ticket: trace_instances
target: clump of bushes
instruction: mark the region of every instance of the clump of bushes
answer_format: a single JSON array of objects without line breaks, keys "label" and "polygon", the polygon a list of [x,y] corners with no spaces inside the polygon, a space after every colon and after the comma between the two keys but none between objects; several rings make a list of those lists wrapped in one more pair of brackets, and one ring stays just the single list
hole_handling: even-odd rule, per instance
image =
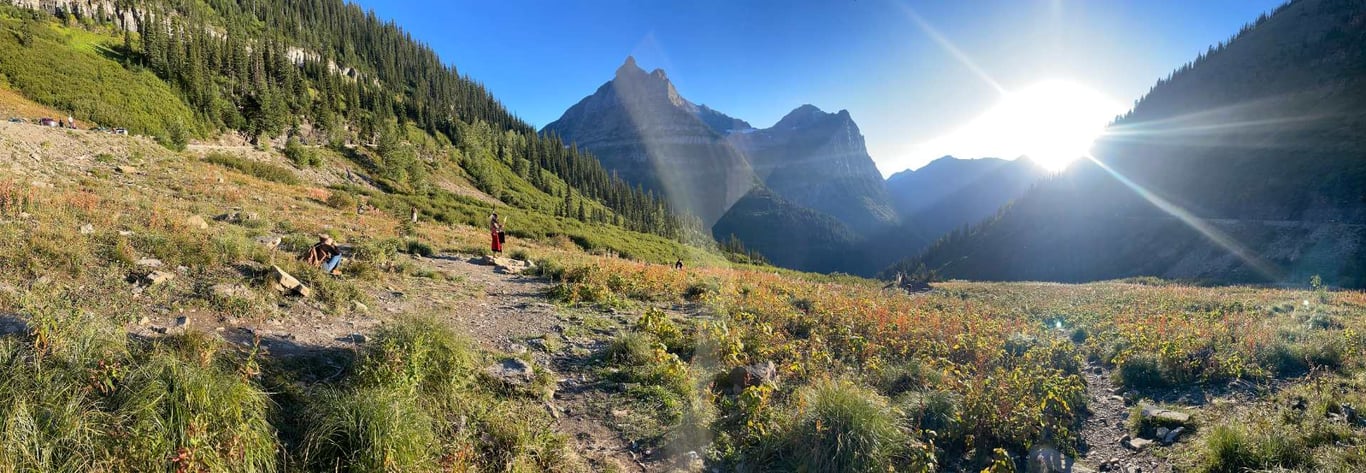
[{"label": "clump of bushes", "polygon": [[797,395],[800,401],[796,420],[782,440],[792,471],[917,471],[932,467],[933,461],[925,445],[915,441],[898,422],[900,416],[885,398],[872,391],[841,381],[820,381],[809,386]]},{"label": "clump of bushes", "polygon": [[29,294],[25,306],[33,328],[27,336],[7,336],[0,340],[0,427],[0,469],[12,468],[16,471],[150,471],[170,469],[210,472],[276,472],[280,445],[268,420],[270,404],[266,393],[253,382],[255,361],[225,352],[220,341],[201,336],[183,335],[150,342],[129,343],[122,330],[103,319],[68,306],[61,295]]},{"label": "clump of bushes", "polygon": [[319,150],[303,146],[296,138],[291,137],[287,141],[283,150],[284,155],[298,167],[317,167],[321,165],[322,159]]},{"label": "clump of bushes", "polygon": [[428,318],[405,319],[381,331],[359,359],[354,376],[340,385],[322,391],[307,407],[307,430],[304,443],[306,465],[328,471],[339,468],[349,471],[423,471],[449,468],[458,471],[583,471],[587,469],[561,436],[553,434],[552,420],[529,404],[535,400],[505,399],[498,397],[502,390],[481,384],[477,368],[482,357],[465,341],[445,326]]},{"label": "clump of bushes", "polygon": [[232,169],[267,181],[290,185],[297,185],[300,181],[293,171],[279,166],[250,160],[224,153],[209,153],[205,158],[207,162]]}]

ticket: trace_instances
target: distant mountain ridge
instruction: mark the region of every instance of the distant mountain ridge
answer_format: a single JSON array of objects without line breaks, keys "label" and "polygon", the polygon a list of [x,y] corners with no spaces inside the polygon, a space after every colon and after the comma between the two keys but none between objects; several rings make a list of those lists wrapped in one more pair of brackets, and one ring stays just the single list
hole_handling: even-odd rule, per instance
[{"label": "distant mountain ridge", "polygon": [[626,180],[668,196],[675,204],[698,216],[708,228],[736,201],[752,189],[757,181],[745,158],[729,146],[719,128],[748,127],[744,122],[731,119],[709,108],[697,106],[682,97],[662,70],[645,73],[629,56],[611,80],[598,88],[596,92],[568,109],[560,118],[543,128],[542,133],[557,135],[565,141],[594,152],[602,164]]},{"label": "distant mountain ridge", "polygon": [[977,223],[996,213],[1001,207],[1024,194],[1029,188],[1048,176],[1048,172],[1027,158],[1022,157],[1014,160],[994,158],[961,159],[950,156],[944,156],[916,170],[905,170],[887,178],[887,188],[897,209],[907,222],[912,222],[918,232],[932,240],[957,228]]},{"label": "distant mountain ridge", "polygon": [[1303,282],[1318,274],[1330,285],[1366,287],[1366,33],[1366,2],[1347,0],[1296,0],[1162,80],[1094,146],[1095,162],[1083,161],[1024,195],[1000,216],[938,242],[919,257],[903,263],[902,268],[922,263],[951,277],[993,280],[1011,279],[1081,281],[1144,275],[1223,282]]},{"label": "distant mountain ridge", "polygon": [[768,188],[797,204],[831,215],[859,234],[869,235],[901,221],[893,207],[884,183],[867,149],[859,128],[847,111],[828,113],[808,104],[795,109],[770,128],[728,135],[729,141],[749,158],[752,168]]},{"label": "distant mountain ridge", "polygon": [[[629,181],[661,193],[700,217],[720,241],[734,234],[773,261],[801,269],[870,270],[865,266],[855,267],[843,252],[854,251],[857,241],[895,226],[900,220],[858,128],[846,110],[830,114],[810,105],[802,105],[768,129],[756,129],[745,121],[682,98],[662,69],[647,73],[629,56],[612,79],[541,130],[592,151],[605,166]],[[842,251],[822,251],[820,259],[792,253],[806,251],[805,246],[781,244],[795,232],[810,232],[799,237],[820,242],[822,248],[844,245]],[[733,206],[744,197],[745,205],[732,213]],[[840,258],[830,265],[821,258]]]}]

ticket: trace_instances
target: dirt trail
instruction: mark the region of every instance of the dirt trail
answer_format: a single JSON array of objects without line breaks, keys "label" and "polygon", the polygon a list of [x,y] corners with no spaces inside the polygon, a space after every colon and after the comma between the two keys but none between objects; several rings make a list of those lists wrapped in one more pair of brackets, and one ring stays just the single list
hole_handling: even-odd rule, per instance
[{"label": "dirt trail", "polygon": [[[600,407],[611,394],[609,385],[601,380],[592,368],[594,357],[605,348],[605,343],[593,337],[578,335],[582,330],[567,329],[578,317],[550,303],[545,296],[552,284],[543,279],[501,272],[494,267],[476,264],[466,256],[441,255],[436,257],[418,259],[420,264],[455,277],[456,282],[422,278],[412,281],[407,290],[413,295],[378,299],[385,311],[432,313],[467,334],[485,348],[512,353],[529,351],[538,368],[552,370],[558,382],[554,399],[544,405],[557,419],[557,430],[576,443],[577,449],[598,471],[606,470],[648,472],[661,469],[635,451],[610,425]],[[607,336],[625,325],[625,317],[610,319],[616,326],[588,329]]]},{"label": "dirt trail", "polygon": [[1088,405],[1091,415],[1086,420],[1080,432],[1082,443],[1080,457],[1083,463],[1093,468],[1106,464],[1119,465],[1106,470],[1110,471],[1129,472],[1138,467],[1143,472],[1169,473],[1174,470],[1169,461],[1158,455],[1159,450],[1169,448],[1154,444],[1138,452],[1122,446],[1121,440],[1129,433],[1127,425],[1130,413],[1130,407],[1111,378],[1112,373],[1094,364],[1084,370],[1087,384]]}]

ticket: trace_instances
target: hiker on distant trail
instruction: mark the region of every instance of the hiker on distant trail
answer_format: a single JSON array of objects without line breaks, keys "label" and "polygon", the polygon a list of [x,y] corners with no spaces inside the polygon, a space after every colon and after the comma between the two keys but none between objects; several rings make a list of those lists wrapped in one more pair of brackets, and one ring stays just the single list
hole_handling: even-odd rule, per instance
[{"label": "hiker on distant trail", "polygon": [[73,129],[75,128],[74,123],[74,117],[73,117],[69,115],[67,119],[68,124],[68,128],[72,128]]},{"label": "hiker on distant trail", "polygon": [[322,234],[318,243],[312,246],[301,258],[309,264],[316,266],[321,266],[323,270],[333,275],[341,275],[339,266],[343,259],[341,251],[331,236],[326,234]]},{"label": "hiker on distant trail", "polygon": [[674,265],[675,270],[682,270],[684,267],[684,265],[681,259],[682,258],[679,258]]},{"label": "hiker on distant trail", "polygon": [[492,242],[491,247],[492,251],[496,254],[501,254],[503,250],[503,244],[505,241],[505,234],[503,230],[503,225],[499,218],[498,214],[495,212],[491,215],[490,222],[490,229]]}]

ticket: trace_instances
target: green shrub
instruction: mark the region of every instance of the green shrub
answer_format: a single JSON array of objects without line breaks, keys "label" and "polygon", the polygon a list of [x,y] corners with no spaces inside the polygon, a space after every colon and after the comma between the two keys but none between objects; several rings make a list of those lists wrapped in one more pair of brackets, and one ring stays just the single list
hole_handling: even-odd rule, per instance
[{"label": "green shrub", "polygon": [[1296,470],[1309,467],[1313,464],[1312,452],[1298,435],[1286,435],[1277,428],[1262,427],[1257,429],[1246,425],[1221,425],[1213,429],[1205,439],[1199,471],[1214,473],[1237,473],[1275,469]]},{"label": "green shrub", "polygon": [[785,441],[795,471],[838,472],[886,471],[895,466],[912,439],[896,422],[898,417],[885,398],[875,393],[846,382],[822,381],[806,388],[799,394],[801,402],[796,421]]},{"label": "green shrub", "polygon": [[962,421],[960,400],[953,392],[939,390],[909,392],[900,397],[897,405],[902,408],[908,424],[914,431],[933,432],[929,437],[935,439],[936,446],[951,451],[959,451],[963,448],[966,432]]},{"label": "green shrub", "polygon": [[25,309],[33,315],[31,335],[0,337],[0,471],[154,471],[172,469],[207,472],[276,471],[280,450],[273,427],[268,423],[269,399],[246,375],[255,362],[221,355],[221,342],[206,336],[187,335],[129,345],[123,330],[104,319],[73,308],[67,296],[32,292],[25,296]]},{"label": "green shrub", "polygon": [[1165,378],[1159,361],[1156,357],[1147,355],[1137,355],[1124,360],[1118,369],[1119,381],[1127,387],[1138,389],[1167,386],[1168,382]]},{"label": "green shrub", "polygon": [[407,240],[404,248],[406,253],[430,258],[436,254],[435,249],[429,244],[416,240]]},{"label": "green shrub", "polygon": [[224,153],[209,153],[205,158],[207,162],[232,169],[267,181],[290,185],[297,185],[300,181],[293,171],[276,165],[249,160]]},{"label": "green shrub", "polygon": [[432,419],[420,404],[415,393],[404,390],[401,386],[377,385],[343,390],[328,390],[310,402],[306,416],[309,427],[304,446],[304,462],[320,471],[336,471],[384,473],[398,471],[433,471],[440,452]]},{"label": "green shrub", "polygon": [[306,147],[299,143],[296,138],[291,137],[287,141],[282,153],[298,167],[317,167],[321,165],[322,159],[318,150]]},{"label": "green shrub", "polygon": [[137,470],[150,471],[164,468],[168,457],[176,459],[171,462],[188,471],[263,472],[276,470],[277,448],[273,427],[267,422],[269,399],[265,393],[239,376],[218,366],[213,353],[209,351],[193,355],[202,358],[187,360],[169,353],[157,353],[130,373],[117,399],[120,415],[127,420],[128,439],[120,455]]},{"label": "green shrub", "polygon": [[325,203],[332,208],[340,210],[354,210],[358,204],[356,199],[349,193],[342,191],[333,191],[328,197]]}]

